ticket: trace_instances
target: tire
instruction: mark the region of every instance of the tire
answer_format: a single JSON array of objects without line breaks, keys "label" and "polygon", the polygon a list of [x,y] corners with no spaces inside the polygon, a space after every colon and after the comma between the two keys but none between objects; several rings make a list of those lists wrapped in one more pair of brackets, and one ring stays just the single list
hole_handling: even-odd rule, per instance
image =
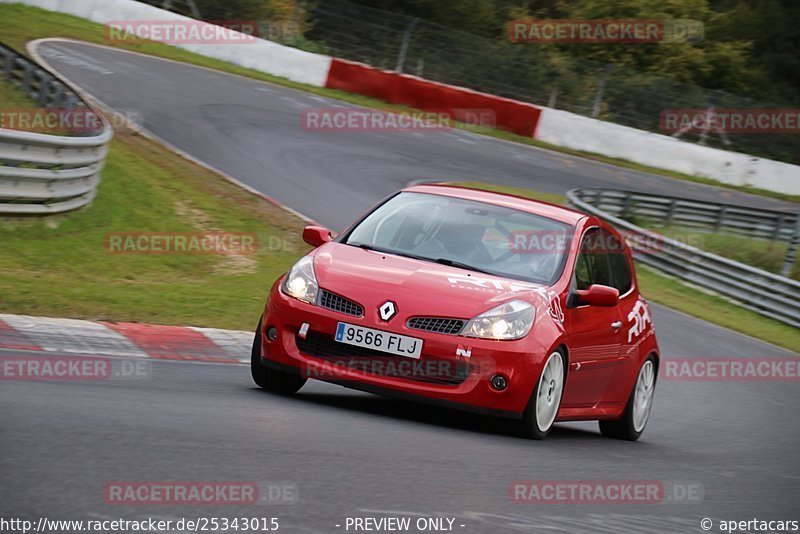
[{"label": "tire", "polygon": [[259,387],[268,391],[285,395],[290,395],[295,393],[303,387],[307,380],[299,375],[276,370],[264,365],[261,361],[261,327],[262,321],[260,320],[255,333],[253,345],[251,353],[251,374],[254,381]]},{"label": "tire", "polygon": [[520,432],[522,436],[530,439],[541,440],[547,436],[552,428],[559,409],[563,394],[566,377],[566,358],[561,350],[557,349],[550,354],[543,366],[535,388],[527,405],[520,422]]},{"label": "tire", "polygon": [[650,355],[643,363],[640,369],[622,417],[615,421],[599,421],[601,435],[612,438],[633,441],[639,439],[646,426],[652,406],[657,376],[657,368],[654,356]]}]

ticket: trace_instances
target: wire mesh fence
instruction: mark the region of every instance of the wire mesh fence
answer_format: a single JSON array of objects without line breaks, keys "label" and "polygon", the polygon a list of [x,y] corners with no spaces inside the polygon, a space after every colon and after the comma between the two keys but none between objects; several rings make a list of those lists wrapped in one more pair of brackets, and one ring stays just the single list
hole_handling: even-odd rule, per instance
[{"label": "wire mesh fence", "polygon": [[[565,60],[551,48],[533,44],[513,43],[505,36],[494,39],[478,36],[405,15],[384,11],[344,0],[295,0],[294,20],[283,21],[286,26],[306,29],[300,37],[291,32],[276,32],[262,36],[285,44],[368,64],[381,69],[399,71],[432,80],[596,118],[644,130],[662,133],[661,116],[663,111],[675,109],[778,109],[786,106],[756,101],[719,91],[679,82],[673,79],[609,64],[572,58]],[[692,129],[680,134],[681,139],[723,149],[800,164],[800,135],[776,133],[721,134],[715,131]],[[164,0],[148,0],[158,4]]]},{"label": "wire mesh fence", "polygon": [[194,0],[138,0],[141,2],[145,3],[164,9],[195,18],[201,18],[201,13],[197,5]]}]

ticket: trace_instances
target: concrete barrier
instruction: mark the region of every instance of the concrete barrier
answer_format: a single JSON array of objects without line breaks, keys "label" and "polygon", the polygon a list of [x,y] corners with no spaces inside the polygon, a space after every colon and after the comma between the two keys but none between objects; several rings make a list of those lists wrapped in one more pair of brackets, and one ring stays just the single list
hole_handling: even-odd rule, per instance
[{"label": "concrete barrier", "polygon": [[[324,86],[327,79],[331,63],[331,57],[311,53],[285,46],[267,40],[258,39],[240,44],[175,44],[174,46],[205,56],[229,62],[239,66],[286,78],[293,81],[320,87]],[[22,0],[24,4],[72,15],[103,24],[113,21],[189,21],[193,19],[133,0]],[[17,0],[0,0],[0,3],[18,3]]]},{"label": "concrete barrier", "polygon": [[678,140],[672,137],[590,118],[565,111],[543,108],[535,138],[559,146],[624,159],[645,165],[710,179],[736,186],[748,186],[786,194],[800,195],[800,167],[740,153],[721,150]]},{"label": "concrete barrier", "polygon": [[419,77],[380,70],[364,64],[337,59],[333,60],[325,87],[369,96],[395,104],[435,112],[445,113],[456,120],[471,122],[470,118],[479,119],[484,116],[480,112],[489,111],[494,126],[530,137],[534,136],[541,109],[533,105],[459,87],[430,81]]}]

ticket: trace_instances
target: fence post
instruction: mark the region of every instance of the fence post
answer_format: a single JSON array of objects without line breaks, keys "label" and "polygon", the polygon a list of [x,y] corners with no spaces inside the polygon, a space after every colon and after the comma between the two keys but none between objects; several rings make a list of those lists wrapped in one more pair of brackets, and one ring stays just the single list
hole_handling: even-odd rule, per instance
[{"label": "fence post", "polygon": [[414,18],[411,22],[407,27],[404,33],[398,58],[397,65],[395,71],[398,73],[402,73],[408,49],[411,33],[420,20],[419,18]]},{"label": "fence post", "polygon": [[597,118],[600,114],[600,112],[606,84],[608,77],[613,67],[613,64],[607,64],[599,78],[597,91],[595,97],[592,114],[592,118]]},{"label": "fence post", "polygon": [[548,102],[548,107],[554,109],[555,109],[559,92],[558,86],[554,86],[551,91],[550,94]]}]

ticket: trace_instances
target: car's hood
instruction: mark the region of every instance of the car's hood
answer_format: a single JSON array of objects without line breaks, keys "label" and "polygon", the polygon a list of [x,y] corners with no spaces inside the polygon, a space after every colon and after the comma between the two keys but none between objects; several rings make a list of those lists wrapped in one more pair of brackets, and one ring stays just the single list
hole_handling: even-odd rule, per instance
[{"label": "car's hood", "polygon": [[472,272],[431,262],[375,252],[333,242],[320,247],[315,254],[314,268],[320,288],[333,292],[362,304],[369,314],[370,309],[375,310],[389,300],[396,302],[400,316],[407,317],[421,315],[468,319],[512,298],[519,298],[540,306],[544,286]]}]

